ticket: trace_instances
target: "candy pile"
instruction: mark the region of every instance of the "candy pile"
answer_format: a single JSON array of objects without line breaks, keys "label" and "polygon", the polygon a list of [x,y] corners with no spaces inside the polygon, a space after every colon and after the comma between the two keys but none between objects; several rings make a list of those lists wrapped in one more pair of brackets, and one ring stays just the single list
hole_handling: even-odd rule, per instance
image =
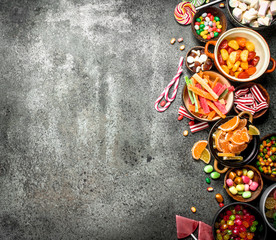
[{"label": "candy pile", "polygon": [[276,136],[274,135],[265,140],[260,144],[259,153],[257,157],[257,160],[256,164],[259,168],[259,170],[265,174],[266,174],[271,177],[276,178]]},{"label": "candy pile", "polygon": [[174,11],[174,15],[177,22],[183,25],[187,25],[191,23],[194,15],[195,15],[196,11],[195,7],[192,3],[188,2],[180,2],[176,7]]},{"label": "candy pile", "polygon": [[236,37],[236,38],[229,41],[225,39],[221,43],[219,47],[218,56],[218,61],[221,67],[225,73],[240,79],[244,79],[248,78],[256,72],[256,66],[261,58],[256,55],[255,49],[255,45],[251,42],[244,38],[240,37]]},{"label": "candy pile", "polygon": [[254,0],[230,0],[229,3],[230,7],[234,8],[232,12],[234,17],[240,22],[243,24],[249,24],[251,27],[268,26],[270,25],[273,19],[274,18],[272,17],[276,15],[276,1]]},{"label": "candy pile", "polygon": [[258,232],[263,230],[262,224],[259,228],[258,225],[260,224],[256,221],[255,216],[251,214],[249,210],[246,209],[242,206],[238,204],[235,207],[231,206],[219,215],[218,221],[215,222],[216,236],[217,240],[240,239],[249,239],[247,240],[253,239],[258,226],[258,228]]},{"label": "candy pile", "polygon": [[242,195],[243,198],[247,199],[251,197],[252,196],[251,191],[253,192],[256,191],[259,186],[258,182],[257,181],[258,176],[254,173],[254,171],[245,168],[243,169],[238,169],[234,171],[234,170],[230,172],[226,181],[226,187],[228,187],[228,190],[234,195],[238,195],[236,194]]},{"label": "candy pile", "polygon": [[257,85],[255,85],[250,88],[241,89],[235,92],[235,96],[234,105],[235,103],[237,109],[241,111],[248,111],[253,115],[257,112],[258,112],[269,107],[264,96],[263,95]]},{"label": "candy pile", "polygon": [[225,97],[229,94],[228,93],[234,90],[233,86],[229,87],[226,85],[222,85],[219,81],[219,76],[215,79],[211,79],[209,75],[201,72],[198,74],[194,74],[190,79],[185,75],[185,79],[188,89],[189,102],[187,107],[190,112],[196,116],[202,119],[212,120],[215,118],[226,118],[225,114],[227,113]]},{"label": "candy pile", "polygon": [[188,55],[187,60],[188,65],[194,73],[197,73],[201,71],[206,71],[211,69],[213,65],[211,59],[207,57],[207,56],[204,51],[204,49],[198,50],[194,50],[193,48]]},{"label": "candy pile", "polygon": [[214,16],[210,13],[207,13],[205,12],[198,18],[196,20],[194,28],[195,28],[197,34],[201,36],[203,39],[207,39],[209,40],[213,38],[217,37],[222,30],[222,26],[220,22],[220,18],[218,16]]},{"label": "candy pile", "polygon": [[265,205],[265,214],[267,218],[267,219],[274,228],[276,229],[276,189],[273,189],[269,194],[266,200]]}]

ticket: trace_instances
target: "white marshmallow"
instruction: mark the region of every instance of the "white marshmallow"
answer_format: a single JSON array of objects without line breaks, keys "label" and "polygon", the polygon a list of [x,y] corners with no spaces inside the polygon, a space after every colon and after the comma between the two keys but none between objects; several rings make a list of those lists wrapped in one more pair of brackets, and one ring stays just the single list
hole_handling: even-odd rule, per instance
[{"label": "white marshmallow", "polygon": [[246,3],[239,3],[238,7],[244,12],[245,11],[246,11],[248,7]]},{"label": "white marshmallow", "polygon": [[251,9],[247,11],[243,14],[243,18],[245,22],[245,23],[249,23],[253,20],[257,18],[257,14],[258,12],[253,8],[251,8]]},{"label": "white marshmallow", "polygon": [[201,63],[204,63],[207,59],[208,58],[207,55],[203,54],[202,54],[199,59],[200,64]]},{"label": "white marshmallow", "polygon": [[242,10],[239,8],[234,8],[233,12],[232,12],[234,17],[239,21],[241,21],[242,17]]},{"label": "white marshmallow", "polygon": [[270,5],[270,11],[271,11],[273,16],[276,15],[276,1],[272,1]]},{"label": "white marshmallow", "polygon": [[258,20],[259,25],[269,26],[271,22],[269,18],[267,17],[259,17]]},{"label": "white marshmallow", "polygon": [[259,0],[251,0],[250,8],[254,8],[254,9],[258,10],[259,6]]},{"label": "white marshmallow", "polygon": [[253,27],[259,27],[259,24],[257,20],[250,22],[250,26]]},{"label": "white marshmallow", "polygon": [[260,17],[264,17],[266,14],[268,8],[270,4],[270,2],[268,1],[262,1],[258,4],[260,4],[260,7],[258,12],[258,16]]},{"label": "white marshmallow", "polygon": [[238,7],[239,1],[237,0],[229,0],[229,3],[230,7],[234,8],[237,7]]}]

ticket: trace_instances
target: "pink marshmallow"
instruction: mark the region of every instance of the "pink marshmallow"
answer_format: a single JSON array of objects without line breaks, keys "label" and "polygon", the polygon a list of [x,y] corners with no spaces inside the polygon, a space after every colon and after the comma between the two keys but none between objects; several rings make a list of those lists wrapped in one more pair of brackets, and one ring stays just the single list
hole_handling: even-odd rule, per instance
[{"label": "pink marshmallow", "polygon": [[250,182],[250,178],[247,176],[242,176],[242,179],[244,184],[248,184]]},{"label": "pink marshmallow", "polygon": [[249,182],[249,187],[251,185],[253,181],[251,179]]},{"label": "pink marshmallow", "polygon": [[248,184],[244,184],[244,191],[249,191],[250,188]]},{"label": "pink marshmallow", "polygon": [[231,179],[227,179],[226,182],[227,186],[229,187],[233,186],[233,180]]},{"label": "pink marshmallow", "polygon": [[252,182],[252,184],[250,186],[250,190],[252,191],[256,191],[259,185],[257,182]]}]

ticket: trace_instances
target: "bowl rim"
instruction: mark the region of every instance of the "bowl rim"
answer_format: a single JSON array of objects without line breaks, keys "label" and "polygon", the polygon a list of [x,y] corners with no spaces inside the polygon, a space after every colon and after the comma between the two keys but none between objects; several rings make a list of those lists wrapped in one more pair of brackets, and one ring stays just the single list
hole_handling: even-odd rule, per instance
[{"label": "bowl rim", "polygon": [[[263,181],[262,176],[256,167],[255,167],[251,165],[245,165],[240,168],[242,168],[246,168],[254,171],[258,176],[261,183],[261,184],[257,187],[261,189],[257,195],[256,193],[254,197],[251,196],[250,198],[242,200],[241,202],[250,202],[254,200],[259,197],[263,189]],[[229,168],[227,172],[225,174],[224,181],[225,189],[227,193],[230,197],[236,201],[237,201],[234,197],[237,195],[234,195],[230,192],[228,187],[226,185],[227,176],[228,176],[230,172],[234,170],[239,169],[239,168]]]},{"label": "bowl rim", "polygon": [[[221,120],[222,118],[215,119],[213,120],[203,119],[196,116],[192,113],[189,110],[185,104],[184,97],[185,91],[187,87],[187,84],[185,83],[183,88],[182,91],[182,103],[187,112],[192,116],[199,121],[204,122],[215,122]],[[221,77],[225,79],[230,85],[231,87],[232,85],[228,79],[221,74],[217,72],[208,70],[209,71],[205,71],[202,73],[213,72],[219,75],[219,77]],[[227,114],[230,112],[233,107],[234,103],[234,92],[229,93],[232,94],[233,94],[233,101],[232,101],[228,111]],[[193,73],[193,75],[195,74],[197,73]]]},{"label": "bowl rim", "polygon": [[[256,85],[260,88],[265,91],[268,96],[268,99],[266,99],[268,104],[268,108],[264,109],[260,111],[259,110],[259,115],[256,117],[255,113],[253,116],[254,119],[257,119],[261,117],[268,111],[270,103],[270,97],[268,92],[260,83],[250,82],[246,82],[236,87],[234,93],[238,90],[244,88],[248,85],[254,86],[252,85]],[[236,107],[234,103],[233,107],[234,111],[238,114],[242,111],[239,111]],[[235,96],[234,94],[234,98],[235,100]],[[251,86],[249,86],[247,86],[249,87]]]},{"label": "bowl rim", "polygon": [[272,227],[270,223],[269,223],[265,214],[265,203],[268,196],[272,190],[276,189],[276,183],[275,183],[271,185],[265,189],[261,196],[260,203],[259,205],[260,211],[262,214],[264,218],[267,225],[275,232],[276,232],[276,229]]},{"label": "bowl rim", "polygon": [[[214,52],[214,62],[219,72],[221,72],[230,80],[236,82],[241,82],[245,83],[248,82],[253,81],[262,76],[265,72],[269,66],[271,55],[270,49],[266,41],[262,35],[256,31],[255,31],[252,29],[245,27],[237,27],[228,30],[221,35],[217,41],[215,45]],[[230,34],[234,33],[240,30],[242,30],[246,32],[250,32],[252,34],[256,34],[262,41],[268,52],[267,60],[268,59],[266,66],[267,65],[264,69],[265,69],[261,74],[259,73],[255,77],[253,74],[253,77],[245,79],[240,79],[225,73],[218,62],[217,51],[218,53],[218,48],[220,44],[227,36],[226,37],[224,36]]]},{"label": "bowl rim", "polygon": [[244,202],[232,202],[219,209],[216,213],[213,219],[212,224],[212,230],[214,238],[215,238],[216,235],[215,230],[215,224],[216,220],[221,212],[222,212],[229,207],[233,205],[238,205],[238,204],[247,206],[248,207],[253,209],[260,215],[263,222],[264,232],[264,239],[266,239],[267,235],[267,225],[263,215],[259,209],[258,209],[254,206],[248,203]]},{"label": "bowl rim", "polygon": [[229,4],[229,0],[226,0],[226,7],[231,20],[233,20],[235,24],[237,24],[239,26],[248,28],[252,29],[256,31],[260,30],[264,30],[268,29],[273,25],[276,23],[276,18],[272,20],[271,24],[269,26],[253,27],[252,27],[248,24],[249,25],[243,24],[236,19],[233,15],[231,10],[235,8],[232,8]]},{"label": "bowl rim", "polygon": [[[247,160],[247,161],[243,163],[241,161],[240,165],[239,163],[232,162],[233,165],[226,165],[228,164],[221,160],[221,157],[215,156],[213,153],[214,150],[210,143],[213,133],[215,132],[214,129],[216,129],[220,123],[228,118],[232,118],[236,116],[237,115],[232,115],[228,116],[225,116],[227,117],[223,119],[219,119],[212,127],[209,132],[208,139],[208,144],[211,154],[218,162],[224,166],[231,168],[239,168],[245,165],[248,165],[255,160],[258,154],[259,150],[260,138],[258,135],[254,135],[252,139],[256,138],[258,148],[257,146],[254,153],[254,151],[253,150],[253,155],[250,160]],[[247,126],[250,121],[248,119]],[[243,116],[239,118],[245,118]]]},{"label": "bowl rim", "polygon": [[[193,17],[191,24],[192,31],[196,39],[198,39],[200,41],[205,43],[209,41],[215,41],[219,39],[221,35],[227,31],[227,28],[228,26],[226,14],[220,9],[216,7],[212,6],[207,6],[203,8],[202,8],[197,11]],[[219,12],[220,14],[224,16],[225,20],[225,29],[221,31],[217,37],[213,38],[208,40],[209,39],[204,39],[201,37],[199,38],[194,28],[196,16],[195,18],[196,14],[197,15],[205,12],[208,7],[208,10],[215,10]]]}]

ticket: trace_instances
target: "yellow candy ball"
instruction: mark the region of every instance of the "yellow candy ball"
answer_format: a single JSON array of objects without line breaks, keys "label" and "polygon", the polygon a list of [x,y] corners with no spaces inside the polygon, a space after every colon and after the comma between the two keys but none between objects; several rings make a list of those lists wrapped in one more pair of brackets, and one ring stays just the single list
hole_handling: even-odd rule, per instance
[{"label": "yellow candy ball", "polygon": [[217,24],[215,25],[220,25],[220,21],[219,21],[215,23]]},{"label": "yellow candy ball", "polygon": [[222,25],[218,25],[217,28],[221,29],[222,27]]},{"label": "yellow candy ball", "polygon": [[202,20],[203,20],[203,17],[202,16],[198,17]]},{"label": "yellow candy ball", "polygon": [[207,35],[205,35],[204,34],[203,39],[207,39]]},{"label": "yellow candy ball", "polygon": [[203,21],[199,24],[203,24],[204,26],[204,22]]}]

